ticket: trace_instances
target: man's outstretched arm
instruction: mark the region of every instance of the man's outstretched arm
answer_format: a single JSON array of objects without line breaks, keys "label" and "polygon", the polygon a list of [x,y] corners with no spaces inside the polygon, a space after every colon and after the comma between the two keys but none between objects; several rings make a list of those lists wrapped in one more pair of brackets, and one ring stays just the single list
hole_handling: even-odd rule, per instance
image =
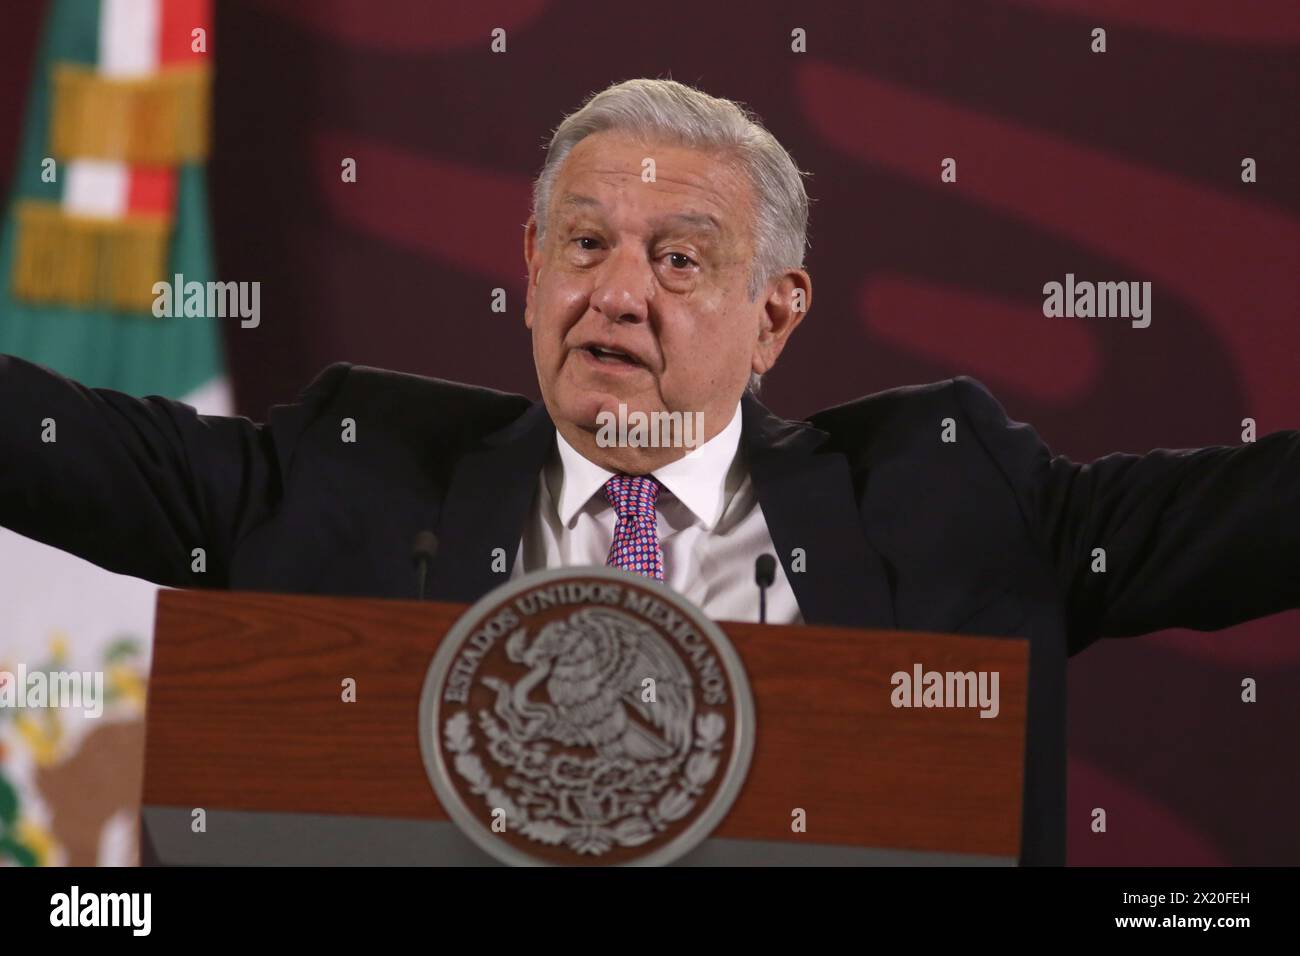
[{"label": "man's outstretched arm", "polygon": [[[173,586],[226,587],[230,555],[238,541],[270,515],[282,494],[281,465],[298,434],[347,375],[347,366],[331,366],[306,389],[297,404],[276,409],[275,430],[240,417],[204,417],[187,405],[159,397],[137,398],[112,390],[88,388],[33,363],[0,354],[0,526],[80,556],[106,569]],[[193,549],[204,548],[207,572],[193,573]]]},{"label": "man's outstretched arm", "polygon": [[998,403],[977,381],[958,378],[958,396],[979,440],[998,464],[1018,500],[1029,529],[1055,567],[1070,618],[1070,651],[1077,651],[1098,637],[1134,635],[1172,627],[1212,630],[1300,606],[1300,431],[1281,431],[1244,445],[1182,450],[1159,449],[1143,455],[1113,454],[1085,464],[1054,456],[1030,426],[1010,421]]}]

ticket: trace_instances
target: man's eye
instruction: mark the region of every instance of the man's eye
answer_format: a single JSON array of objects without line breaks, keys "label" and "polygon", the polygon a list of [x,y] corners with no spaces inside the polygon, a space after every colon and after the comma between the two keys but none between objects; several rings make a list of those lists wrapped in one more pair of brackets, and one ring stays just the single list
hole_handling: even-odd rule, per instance
[{"label": "man's eye", "polygon": [[599,240],[595,238],[587,236],[578,237],[574,240],[583,251],[595,251],[599,246]]},{"label": "man's eye", "polygon": [[670,264],[674,269],[686,269],[696,264],[688,255],[680,253],[669,253],[667,257]]}]

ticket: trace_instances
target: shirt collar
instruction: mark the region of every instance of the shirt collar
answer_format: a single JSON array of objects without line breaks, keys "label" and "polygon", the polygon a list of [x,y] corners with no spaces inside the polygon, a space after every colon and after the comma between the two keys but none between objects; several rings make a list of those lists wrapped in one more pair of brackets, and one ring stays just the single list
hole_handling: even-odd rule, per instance
[{"label": "shirt collar", "polygon": [[[681,458],[653,472],[660,484],[682,503],[705,529],[711,531],[723,515],[727,502],[729,486],[728,477],[736,458],[742,429],[741,407],[738,403],[736,410],[727,426],[710,440]],[[582,456],[557,430],[556,435],[560,474],[551,474],[559,483],[559,495],[553,493],[559,520],[568,527],[577,514],[614,474]]]}]

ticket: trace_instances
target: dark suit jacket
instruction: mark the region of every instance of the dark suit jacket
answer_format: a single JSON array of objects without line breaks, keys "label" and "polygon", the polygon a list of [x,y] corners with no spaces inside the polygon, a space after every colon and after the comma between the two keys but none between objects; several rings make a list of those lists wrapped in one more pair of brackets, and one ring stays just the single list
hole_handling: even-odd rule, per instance
[{"label": "dark suit jacket", "polygon": [[[1131,635],[1171,627],[1212,629],[1300,605],[1300,432],[1277,433],[1245,446],[1111,455],[1086,465],[1053,456],[1031,427],[1012,422],[980,383],[962,377],[935,384],[894,389],[818,413],[807,424],[780,420],[749,395],[743,401],[743,448],[775,546],[808,623],[1016,636],[1029,640],[1031,665],[1022,854],[1024,863],[1063,863],[1065,858],[1066,658],[1100,636]],[[291,404],[272,407],[266,423],[200,416],[181,403],[86,388],[30,363],[0,355],[0,524],[106,567],[165,585],[410,598],[417,592],[410,554],[416,531],[436,530],[441,546],[430,572],[430,597],[471,603],[507,577],[491,570],[494,548],[513,559],[555,429],[543,406],[518,395],[347,364],[331,365]],[[190,571],[195,547],[206,549],[207,573]],[[1105,548],[1106,573],[1091,571],[1093,548]],[[794,548],[805,549],[806,571],[789,572]],[[345,417],[356,421],[356,443],[340,441]],[[41,442],[43,419],[56,422],[57,442]],[[954,420],[957,441],[940,441],[944,418]]]}]

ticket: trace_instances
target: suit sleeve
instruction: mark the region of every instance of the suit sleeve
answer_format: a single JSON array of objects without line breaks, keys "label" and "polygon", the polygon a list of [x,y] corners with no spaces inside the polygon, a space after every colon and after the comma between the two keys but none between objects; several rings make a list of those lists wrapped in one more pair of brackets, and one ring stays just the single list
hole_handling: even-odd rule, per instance
[{"label": "suit sleeve", "polygon": [[[1000,405],[980,383],[965,377],[954,380],[959,402],[982,447],[996,463],[1016,497],[1028,529],[1055,570],[1068,613],[1071,653],[1100,637],[1134,635],[1172,627],[1212,630],[1300,606],[1300,431],[1280,431],[1244,445],[1181,450],[1158,449],[1143,455],[1112,454],[1086,464],[1053,454],[1030,426],[1009,420]],[[1104,549],[1105,571],[1095,570],[1094,549]]]},{"label": "suit sleeve", "polygon": [[[227,587],[230,557],[241,538],[275,512],[283,492],[283,470],[296,438],[340,386],[349,368],[345,363],[328,367],[293,404],[272,409],[274,427],[241,417],[203,416],[183,403],[155,396],[138,398],[112,390],[85,387],[50,370],[14,357],[0,355],[0,526],[80,556],[104,568],[174,587]],[[192,571],[194,548],[205,549],[206,571]]]}]

